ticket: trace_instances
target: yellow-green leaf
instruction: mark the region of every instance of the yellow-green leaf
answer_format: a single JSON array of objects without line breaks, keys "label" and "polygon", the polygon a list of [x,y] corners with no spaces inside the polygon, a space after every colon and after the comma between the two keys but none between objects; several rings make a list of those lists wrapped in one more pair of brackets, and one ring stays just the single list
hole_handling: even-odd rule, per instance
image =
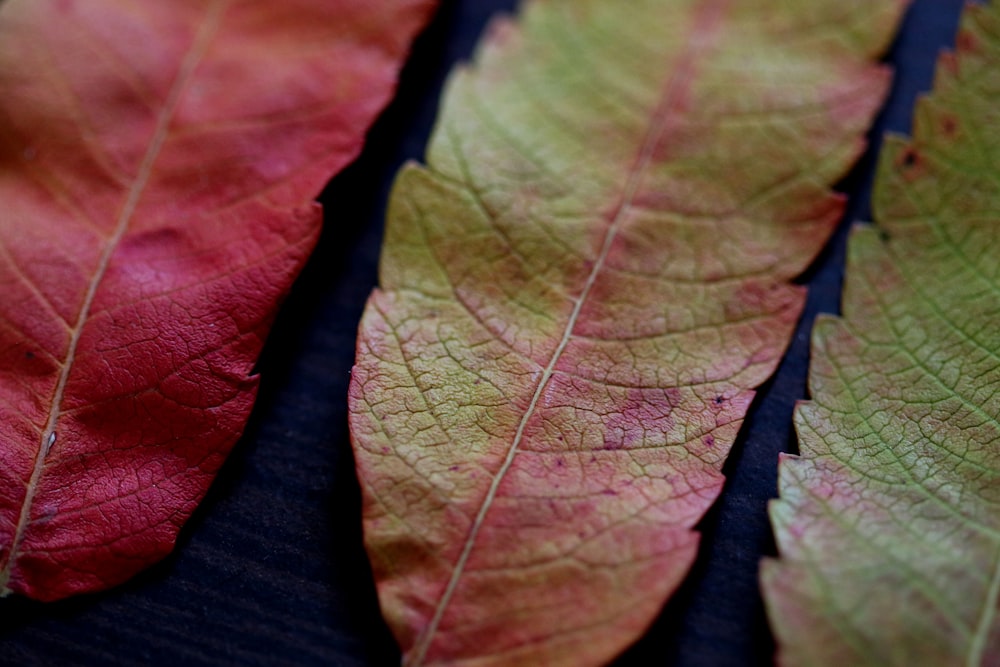
[{"label": "yellow-green leaf", "polygon": [[770,509],[782,558],[765,564],[763,582],[783,665],[1000,665],[1000,423],[1000,123],[1000,4],[967,10],[956,56],[946,56],[940,64],[934,94],[920,102],[912,142],[890,137],[883,154],[875,192],[877,227],[856,227],[851,238],[842,319],[826,318],[816,324],[810,380],[812,400],[800,406],[795,417],[802,455],[780,463],[781,498]]},{"label": "yellow-green leaf", "polygon": [[454,75],[424,167],[405,168],[392,195],[380,279],[363,319],[351,391],[351,424],[364,500],[364,530],[384,613],[410,664],[585,665],[606,662],[641,633],[685,575],[698,547],[693,527],[721,490],[721,467],[757,386],[774,371],[802,307],[803,289],[789,283],[816,255],[843,211],[843,199],[829,190],[859,154],[865,131],[886,90],[889,74],[876,63],[904,6],[902,0],[539,0],[527,3],[520,22],[496,22],[472,66]]}]

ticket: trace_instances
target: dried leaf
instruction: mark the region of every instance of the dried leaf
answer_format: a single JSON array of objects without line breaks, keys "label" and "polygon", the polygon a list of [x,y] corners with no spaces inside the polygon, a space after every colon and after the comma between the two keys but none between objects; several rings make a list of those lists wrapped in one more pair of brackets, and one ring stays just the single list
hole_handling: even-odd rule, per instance
[{"label": "dried leaf", "polygon": [[194,0],[138,3],[125,0],[7,0],[0,9],[0,354],[0,577],[1,589],[47,600],[117,584],[166,554],[245,424],[259,382],[251,372],[278,302],[303,264],[319,232],[321,212],[312,201],[327,180],[359,152],[365,130],[388,98],[410,39],[428,15],[430,0],[304,0]]},{"label": "dried leaf", "polygon": [[450,84],[425,168],[410,166],[400,175],[391,202],[380,282],[365,313],[351,390],[351,425],[363,490],[365,534],[385,614],[410,663],[593,665],[608,660],[642,632],[686,573],[698,544],[692,526],[721,491],[721,466],[757,386],[771,374],[786,347],[802,306],[803,290],[789,283],[815,256],[842,213],[842,199],[828,190],[860,153],[862,136],[884,94],[889,75],[872,60],[884,47],[905,3],[832,0],[823,2],[648,0],[633,2],[541,0],[528,4],[519,25],[496,22],[473,68],[458,72]]},{"label": "dried leaf", "polygon": [[919,102],[913,142],[891,137],[883,153],[875,193],[877,227],[857,227],[851,237],[842,319],[827,317],[816,323],[810,385],[813,398],[795,412],[802,456],[785,458],[780,465],[781,499],[772,505],[771,514],[782,558],[765,564],[763,582],[783,665],[1000,665],[1000,351],[1000,146],[995,129],[1000,123],[1000,3],[987,8],[970,8],[964,20],[957,56],[946,56],[939,67],[934,95]]}]

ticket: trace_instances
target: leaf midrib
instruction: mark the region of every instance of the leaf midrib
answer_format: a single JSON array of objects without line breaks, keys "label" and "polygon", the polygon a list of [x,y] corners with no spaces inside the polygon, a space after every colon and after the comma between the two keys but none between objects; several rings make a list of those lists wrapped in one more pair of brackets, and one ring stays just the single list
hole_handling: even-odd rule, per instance
[{"label": "leaf midrib", "polygon": [[65,390],[74,365],[77,349],[98,291],[116,250],[129,229],[139,202],[146,189],[162,149],[168,137],[179,103],[220,24],[223,15],[230,0],[212,0],[205,12],[205,18],[182,62],[175,80],[164,102],[145,153],[117,218],[114,230],[108,239],[88,286],[76,321],[73,325],[65,357],[51,402],[49,414],[41,436],[31,476],[29,480],[9,551],[0,571],[0,596],[7,596],[11,591],[8,586],[11,575],[18,558],[19,549],[30,521],[31,509],[46,467],[47,456],[57,440],[57,427],[61,414]]},{"label": "leaf midrib", "polygon": [[563,353],[570,341],[583,308],[601,272],[657,145],[662,141],[679,102],[694,77],[696,60],[714,46],[714,41],[705,37],[716,32],[731,0],[710,0],[698,5],[687,42],[670,77],[666,81],[665,89],[654,112],[637,156],[613,213],[600,250],[566,324],[560,341],[538,381],[531,400],[522,417],[503,463],[495,475],[471,527],[458,560],[453,568],[447,585],[436,605],[433,617],[414,645],[412,655],[403,662],[414,667],[423,664],[444,614],[450,603],[500,485],[518,453],[526,428]]}]

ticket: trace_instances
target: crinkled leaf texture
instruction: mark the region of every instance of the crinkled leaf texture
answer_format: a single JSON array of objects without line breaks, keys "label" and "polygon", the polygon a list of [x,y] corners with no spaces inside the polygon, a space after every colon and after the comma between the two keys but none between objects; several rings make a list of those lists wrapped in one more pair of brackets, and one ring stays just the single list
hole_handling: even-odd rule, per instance
[{"label": "crinkled leaf texture", "polygon": [[857,227],[851,237],[842,319],[827,317],[816,323],[810,385],[812,400],[799,406],[795,417],[802,457],[788,457],[780,463],[780,498],[770,509],[782,559],[765,563],[763,582],[771,618],[780,646],[780,661],[787,665],[1000,665],[1000,325],[1000,99],[1000,6],[969,8],[958,42],[958,54],[941,60],[933,96],[919,102],[912,143],[890,137],[883,154],[874,196],[878,227]]},{"label": "crinkled leaf texture", "polygon": [[252,370],[277,304],[306,259],[320,229],[321,211],[312,201],[327,180],[359,152],[365,130],[388,99],[411,37],[427,18],[431,0],[180,0],[145,2],[122,0],[7,0],[0,8],[0,445],[0,575],[4,590],[47,600],[117,584],[170,551],[179,528],[197,504],[244,425],[258,386]]},{"label": "crinkled leaf texture", "polygon": [[384,613],[410,664],[600,664],[637,638],[682,579],[697,550],[693,525],[721,491],[720,469],[758,385],[773,372],[803,306],[803,289],[788,283],[813,259],[842,213],[842,199],[828,189],[857,157],[889,76],[873,59],[884,47],[903,8],[903,2],[750,0],[540,0],[527,3],[519,23],[494,23],[473,67],[458,72],[450,83],[428,155],[429,166],[404,168],[392,193],[380,280],[364,314],[350,395],[352,432],[364,497],[364,530]]}]

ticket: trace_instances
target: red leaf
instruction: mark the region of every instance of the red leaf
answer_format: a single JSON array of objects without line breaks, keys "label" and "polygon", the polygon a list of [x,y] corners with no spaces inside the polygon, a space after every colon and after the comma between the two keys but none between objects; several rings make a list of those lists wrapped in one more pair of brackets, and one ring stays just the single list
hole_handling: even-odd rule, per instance
[{"label": "red leaf", "polygon": [[140,3],[123,0],[7,0],[0,10],[0,287],[0,580],[3,589],[46,600],[116,585],[169,552],[179,529],[201,498],[245,423],[258,385],[251,372],[275,310],[317,239],[322,215],[313,200],[326,181],[360,151],[364,131],[387,100],[411,38],[428,16],[433,0],[293,0],[194,0]]}]

